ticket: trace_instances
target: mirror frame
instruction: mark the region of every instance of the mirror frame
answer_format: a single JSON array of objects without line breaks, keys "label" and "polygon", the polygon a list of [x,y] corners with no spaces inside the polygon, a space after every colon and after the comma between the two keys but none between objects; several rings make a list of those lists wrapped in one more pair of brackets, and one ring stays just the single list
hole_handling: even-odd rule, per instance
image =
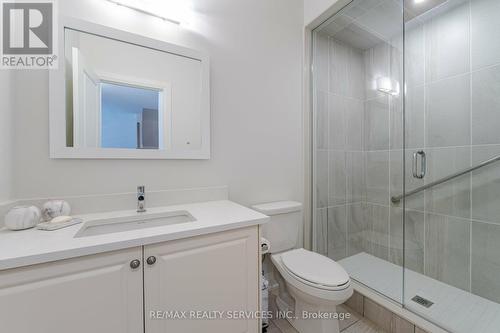
[{"label": "mirror frame", "polygon": [[[59,67],[49,71],[49,121],[50,159],[195,159],[206,160],[211,158],[211,139],[210,134],[211,128],[210,91],[210,64],[209,57],[206,53],[116,29],[68,17],[64,17],[59,20],[58,36],[59,40],[58,51],[58,57]],[[200,94],[200,113],[201,147],[197,150],[188,150],[176,151],[167,149],[161,150],[150,150],[111,148],[78,148],[66,146],[66,109],[65,50],[65,28],[67,28],[151,49],[197,60],[201,62],[201,80],[202,88]]]}]

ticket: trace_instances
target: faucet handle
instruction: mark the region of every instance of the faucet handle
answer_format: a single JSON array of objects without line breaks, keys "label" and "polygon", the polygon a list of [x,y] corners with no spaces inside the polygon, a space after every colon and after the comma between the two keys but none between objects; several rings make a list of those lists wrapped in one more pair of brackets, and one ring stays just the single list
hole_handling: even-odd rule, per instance
[{"label": "faucet handle", "polygon": [[138,186],[137,189],[137,212],[142,213],[146,211],[145,206],[145,186]]}]

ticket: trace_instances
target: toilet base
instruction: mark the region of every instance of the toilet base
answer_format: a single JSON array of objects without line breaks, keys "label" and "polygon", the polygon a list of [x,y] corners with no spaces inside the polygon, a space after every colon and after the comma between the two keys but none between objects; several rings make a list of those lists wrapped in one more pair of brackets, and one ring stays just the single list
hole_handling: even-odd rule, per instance
[{"label": "toilet base", "polygon": [[336,307],[349,299],[354,291],[349,282],[343,289],[331,290],[327,290],[317,287],[313,287],[298,280],[289,273],[283,266],[280,254],[276,254],[271,257],[274,265],[274,275],[279,287],[279,292],[276,301],[279,310],[282,314],[286,312],[286,318],[295,329],[300,333],[339,333],[339,315],[336,311]]}]

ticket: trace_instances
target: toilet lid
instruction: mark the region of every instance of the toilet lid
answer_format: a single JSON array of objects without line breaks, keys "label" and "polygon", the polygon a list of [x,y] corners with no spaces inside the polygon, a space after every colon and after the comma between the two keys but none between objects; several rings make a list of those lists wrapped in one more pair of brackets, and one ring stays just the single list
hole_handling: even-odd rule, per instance
[{"label": "toilet lid", "polygon": [[292,273],[298,277],[315,284],[331,287],[335,287],[343,285],[349,281],[349,277],[346,271],[336,262],[322,255],[302,249],[297,249],[282,254],[282,261],[285,267]]}]

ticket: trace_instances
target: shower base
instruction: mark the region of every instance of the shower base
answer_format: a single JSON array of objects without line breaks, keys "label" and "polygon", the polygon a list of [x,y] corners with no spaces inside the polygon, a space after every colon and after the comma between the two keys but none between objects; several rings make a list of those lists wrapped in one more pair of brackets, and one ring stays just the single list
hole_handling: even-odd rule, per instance
[{"label": "shower base", "polygon": [[[485,333],[498,333],[500,326],[500,304],[485,299],[413,271],[406,269],[404,271],[405,286],[403,303],[403,267],[399,266],[366,253],[360,253],[339,261],[353,279],[395,301],[404,304],[405,308],[451,332],[462,333],[480,332]],[[416,296],[433,303],[429,308],[425,303],[412,300]]]}]

